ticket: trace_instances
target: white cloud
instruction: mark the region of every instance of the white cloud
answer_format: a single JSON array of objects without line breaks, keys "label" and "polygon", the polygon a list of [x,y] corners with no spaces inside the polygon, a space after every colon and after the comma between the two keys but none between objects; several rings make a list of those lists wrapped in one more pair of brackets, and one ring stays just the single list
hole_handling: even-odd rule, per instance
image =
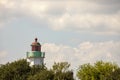
[{"label": "white cloud", "polygon": [[0,51],[0,64],[4,63],[4,58],[6,58],[7,54],[7,52],[5,51]]},{"label": "white cloud", "polygon": [[61,17],[57,18],[54,19],[54,17],[51,21],[53,30],[54,29],[57,30],[63,29],[70,30],[82,31],[94,33],[101,34],[119,34],[120,30],[119,25],[120,27],[120,22],[119,24],[120,18],[120,14],[118,13],[119,14],[111,15],[104,15],[88,14],[74,15],[66,14]]},{"label": "white cloud", "polygon": [[7,53],[6,51],[0,51],[0,58],[6,57]]},{"label": "white cloud", "polygon": [[78,64],[79,65],[86,63],[93,63],[99,60],[114,62],[115,62],[120,65],[120,61],[119,59],[120,53],[119,55],[120,51],[119,50],[120,44],[119,40],[118,42],[110,41],[106,41],[108,42],[84,42],[79,44],[78,46],[74,47],[63,45],[57,45],[53,43],[46,43],[42,46],[42,50],[46,52],[45,63],[46,61],[47,66],[50,66],[55,62],[67,61],[67,62],[71,63],[73,69],[78,68]]},{"label": "white cloud", "polygon": [[[49,0],[45,1],[37,0],[22,0],[18,1],[14,0],[2,0],[4,1],[0,1],[1,6],[0,7],[0,11],[4,13],[2,14],[0,14],[0,16],[5,16],[1,18],[1,19],[6,22],[7,21],[13,21],[10,19],[15,18],[19,19],[20,16],[36,17],[34,19],[40,21],[45,21],[44,24],[49,24],[49,27],[54,30],[65,30],[76,31],[81,32],[81,31],[93,33],[98,34],[116,34],[114,35],[119,34],[120,30],[119,25],[120,27],[120,22],[119,24],[120,18],[120,6],[116,3],[120,3],[120,1],[105,1],[101,0],[103,1],[95,0],[97,1],[91,0],[92,1],[86,0],[82,1],[84,0],[66,1],[53,1]],[[112,2],[112,4],[110,3]],[[32,19],[34,18],[30,18]]]}]

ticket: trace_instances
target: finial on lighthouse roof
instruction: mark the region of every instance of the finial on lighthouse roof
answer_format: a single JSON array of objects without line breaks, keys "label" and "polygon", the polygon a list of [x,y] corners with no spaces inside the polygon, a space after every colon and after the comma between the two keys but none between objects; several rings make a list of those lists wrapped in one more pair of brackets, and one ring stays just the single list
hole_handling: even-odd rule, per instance
[{"label": "finial on lighthouse roof", "polygon": [[35,38],[35,42],[37,42],[37,40],[39,39]]},{"label": "finial on lighthouse roof", "polygon": [[36,41],[39,39],[35,38],[35,42],[32,43],[31,46],[39,46],[40,44],[40,43]]}]

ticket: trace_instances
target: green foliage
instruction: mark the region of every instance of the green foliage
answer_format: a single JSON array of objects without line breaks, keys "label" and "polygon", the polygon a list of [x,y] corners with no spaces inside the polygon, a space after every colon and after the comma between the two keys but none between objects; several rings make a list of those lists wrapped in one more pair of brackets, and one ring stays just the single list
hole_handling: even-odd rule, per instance
[{"label": "green foliage", "polygon": [[78,78],[82,80],[106,80],[109,75],[115,70],[119,67],[115,64],[109,63],[111,62],[106,62],[106,63],[102,61],[100,61],[96,62],[94,65],[88,64],[84,64],[79,67],[77,74]]},{"label": "green foliage", "polygon": [[54,63],[53,68],[53,70],[55,73],[60,72],[64,72],[68,71],[68,70],[70,66],[71,65],[67,62],[63,62],[59,63]]},{"label": "green foliage", "polygon": [[56,63],[53,65],[53,69],[49,70],[44,66],[45,65],[39,66],[40,65],[30,67],[29,64],[30,63],[27,63],[25,59],[20,59],[22,60],[15,61],[11,63],[7,63],[7,64],[1,66],[0,69],[0,80],[73,80],[73,72],[68,70],[68,69],[70,65],[71,64],[69,64],[66,62]]},{"label": "green foliage", "polygon": [[6,65],[2,65],[0,68],[0,79],[3,80],[17,80],[15,79],[20,80],[25,80],[26,78],[28,76],[23,74],[27,74],[30,70],[29,64],[26,62],[27,61],[23,59],[23,60],[16,61],[11,63],[7,63]]},{"label": "green foliage", "polygon": [[108,76],[106,80],[120,80],[120,68],[117,69]]},{"label": "green foliage", "polygon": [[54,64],[51,70],[46,70],[48,69],[40,70],[42,71],[38,73],[33,76],[31,76],[27,79],[30,80],[74,80],[73,77],[73,72],[69,70],[69,66],[71,65],[66,62],[62,62],[60,63],[54,63]]},{"label": "green foliage", "polygon": [[52,71],[46,70],[42,70],[42,71],[34,75],[35,76],[31,76],[27,79],[30,80],[53,80],[54,79],[54,75]]},{"label": "green foliage", "polygon": [[73,72],[71,71],[67,71],[65,72],[59,72],[55,73],[54,78],[53,80],[74,80],[73,76]]},{"label": "green foliage", "polygon": [[29,73],[29,75],[33,75],[32,76],[42,71],[42,70],[46,70],[47,69],[44,65],[40,66],[41,65],[37,65],[30,67],[31,69]]},{"label": "green foliage", "polygon": [[0,80],[26,80],[29,76],[34,75],[38,72],[43,69],[45,69],[44,66],[35,66],[31,67],[30,68],[29,63],[27,63],[25,59],[20,59],[22,60],[15,61],[11,63],[7,63],[6,65],[2,65],[0,68]]},{"label": "green foliage", "polygon": [[70,64],[67,62],[62,62],[60,63],[54,63],[53,67],[52,71],[53,69],[54,75],[54,80],[74,80],[73,77],[73,72],[69,70]]},{"label": "green foliage", "polygon": [[[25,59],[20,59],[22,60],[15,61],[11,63],[6,63],[8,64],[2,65],[0,67],[0,80],[74,80],[73,75],[73,71],[69,69],[70,65],[68,62],[66,62],[54,63],[54,66],[53,64],[52,69],[46,69],[48,68],[43,65],[41,66],[37,65],[39,66],[34,66],[30,67],[29,64],[30,63],[27,63]],[[77,77],[81,80],[120,80],[120,68],[115,64],[108,62],[99,61],[97,62],[93,65],[89,64],[84,64],[79,67],[77,73]]]}]

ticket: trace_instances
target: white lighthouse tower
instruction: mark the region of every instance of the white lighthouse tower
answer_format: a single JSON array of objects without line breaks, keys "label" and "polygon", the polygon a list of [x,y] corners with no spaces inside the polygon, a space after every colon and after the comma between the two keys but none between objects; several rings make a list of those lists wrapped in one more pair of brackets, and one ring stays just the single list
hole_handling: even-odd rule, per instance
[{"label": "white lighthouse tower", "polygon": [[34,41],[31,45],[32,48],[31,51],[30,51],[26,53],[27,57],[27,62],[31,63],[30,64],[30,66],[37,65],[43,65],[44,63],[45,52],[41,52],[41,45],[38,41],[37,43],[37,38],[35,38],[35,43]]}]

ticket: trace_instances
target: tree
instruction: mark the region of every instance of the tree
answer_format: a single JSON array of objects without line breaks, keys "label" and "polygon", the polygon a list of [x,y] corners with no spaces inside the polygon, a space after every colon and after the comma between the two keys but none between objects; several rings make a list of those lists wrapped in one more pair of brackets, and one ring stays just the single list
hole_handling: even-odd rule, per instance
[{"label": "tree", "polygon": [[74,80],[73,75],[73,73],[70,69],[69,71],[70,64],[67,62],[63,62],[59,63],[54,63],[53,67],[52,68],[52,69],[54,73],[54,80]]},{"label": "tree", "polygon": [[60,63],[54,63],[53,67],[52,65],[53,70],[55,73],[60,72],[64,72],[68,71],[68,70],[70,66],[71,65],[67,62],[62,62]]},{"label": "tree", "polygon": [[20,60],[16,61],[15,61],[11,63],[7,63],[6,65],[2,65],[0,68],[0,80],[26,80],[27,76],[27,74],[28,74],[30,70],[29,63],[27,63],[25,59]]},{"label": "tree", "polygon": [[15,61],[11,63],[6,63],[8,64],[2,65],[0,67],[0,80],[73,80],[73,72],[68,69],[70,65],[71,64],[69,64],[66,62],[56,63],[54,64],[52,69],[48,70],[47,67],[46,68],[43,64],[42,66],[38,65],[37,65],[30,67],[28,62],[24,59],[20,59],[22,60]]},{"label": "tree", "polygon": [[108,62],[99,61],[97,62],[93,65],[92,65],[88,63],[89,64],[84,64],[79,67],[77,73],[77,77],[82,80],[106,80],[109,75],[115,70],[118,69],[118,66],[115,64]]},{"label": "tree", "polygon": [[107,77],[107,80],[120,80],[120,68],[118,69],[117,69],[113,72]]},{"label": "tree", "polygon": [[52,71],[47,70],[43,70],[33,76],[31,76],[26,80],[53,80],[54,79],[54,75]]},{"label": "tree", "polygon": [[35,65],[31,67],[30,66],[30,70],[29,75],[33,75],[32,76],[44,70],[47,70],[47,67],[44,65]]},{"label": "tree", "polygon": [[47,69],[43,69],[39,72],[34,75],[35,76],[31,76],[27,79],[30,80],[74,80],[73,77],[73,72],[69,70],[69,66],[71,65],[66,62],[62,62],[60,63],[53,63],[55,64],[51,67],[53,68],[49,70]]},{"label": "tree", "polygon": [[30,76],[33,76],[41,71],[46,69],[47,68],[43,65],[44,66],[38,66],[40,65],[36,66],[30,67],[28,62],[24,59],[20,59],[22,60],[15,61],[11,63],[7,63],[7,64],[1,66],[0,69],[0,80],[28,80],[26,79]]}]

